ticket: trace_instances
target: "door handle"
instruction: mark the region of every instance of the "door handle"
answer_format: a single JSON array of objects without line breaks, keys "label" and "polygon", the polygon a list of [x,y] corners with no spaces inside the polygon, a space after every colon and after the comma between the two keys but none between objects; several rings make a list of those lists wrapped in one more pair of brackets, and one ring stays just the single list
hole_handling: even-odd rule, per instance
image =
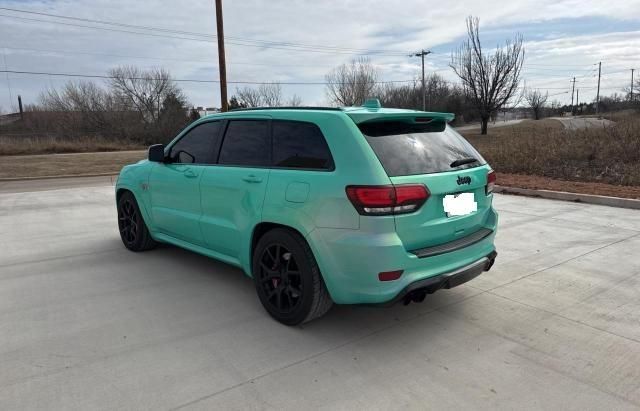
[{"label": "door handle", "polygon": [[197,177],[197,175],[193,170],[189,169],[188,169],[184,171],[184,176],[188,178],[193,178]]},{"label": "door handle", "polygon": [[262,182],[262,178],[256,176],[252,174],[242,178],[243,181],[250,183],[258,183]]}]

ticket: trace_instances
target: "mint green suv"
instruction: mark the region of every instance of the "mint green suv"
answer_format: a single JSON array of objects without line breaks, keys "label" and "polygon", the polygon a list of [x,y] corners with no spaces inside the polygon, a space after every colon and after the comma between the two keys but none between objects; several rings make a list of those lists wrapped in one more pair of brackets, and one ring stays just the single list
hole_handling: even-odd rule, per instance
[{"label": "mint green suv", "polygon": [[496,256],[494,241],[498,217],[491,204],[495,174],[478,152],[447,123],[453,119],[452,114],[381,108],[375,99],[362,107],[250,109],[206,116],[190,125],[169,144],[150,146],[148,159],[122,168],[116,187],[119,231],[125,247],[136,252],[153,248],[157,242],[169,243],[237,266],[253,279],[258,295],[267,312],[277,320],[291,326],[324,315],[333,304],[385,304],[417,302],[441,288],[450,288],[472,279],[492,266]]}]

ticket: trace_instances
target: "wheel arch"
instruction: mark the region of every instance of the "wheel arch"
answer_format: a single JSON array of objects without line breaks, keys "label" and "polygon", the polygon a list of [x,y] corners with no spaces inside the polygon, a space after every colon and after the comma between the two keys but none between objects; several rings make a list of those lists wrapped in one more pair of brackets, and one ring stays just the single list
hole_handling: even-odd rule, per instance
[{"label": "wheel arch", "polygon": [[[285,224],[272,221],[262,221],[257,224],[253,228],[248,246],[248,251],[245,255],[248,257],[248,262],[244,269],[251,278],[253,274],[252,272],[253,256],[255,248],[260,238],[270,231],[277,228],[289,230],[301,236],[313,251],[313,248],[310,243],[303,227],[297,227],[293,225]],[[314,252],[314,257],[317,259]]]},{"label": "wheel arch", "polygon": [[294,227],[284,224],[272,222],[264,221],[257,224],[253,229],[249,246],[249,272],[251,272],[251,267],[253,259],[253,254],[256,246],[261,237],[271,230],[278,228],[285,229],[293,231],[299,235],[303,238],[308,242],[304,234],[298,229]]},{"label": "wheel arch", "polygon": [[[116,190],[116,203],[118,203],[120,199],[125,192],[130,192],[135,198],[135,195],[132,190],[129,189],[125,187],[118,187]],[[136,200],[137,202],[137,197]]]},{"label": "wheel arch", "polygon": [[127,191],[132,194],[142,214],[143,219],[153,238],[153,226],[149,223],[152,221],[148,212],[147,207],[144,201],[142,201],[136,193],[135,190],[127,186],[118,186],[116,189],[116,207],[120,199]]},{"label": "wheel arch", "polygon": [[332,282],[327,280],[331,273],[327,273],[324,268],[324,263],[318,254],[318,250],[310,240],[309,242],[309,236],[304,234],[304,231],[291,225],[267,221],[263,221],[256,225],[253,230],[249,247],[248,260],[249,260],[248,264],[245,268],[245,272],[249,277],[253,276],[252,270],[253,254],[256,246],[260,238],[268,232],[274,229],[279,228],[290,230],[301,236],[308,245],[316,261],[320,270],[320,275],[331,297],[333,298],[332,286]]}]

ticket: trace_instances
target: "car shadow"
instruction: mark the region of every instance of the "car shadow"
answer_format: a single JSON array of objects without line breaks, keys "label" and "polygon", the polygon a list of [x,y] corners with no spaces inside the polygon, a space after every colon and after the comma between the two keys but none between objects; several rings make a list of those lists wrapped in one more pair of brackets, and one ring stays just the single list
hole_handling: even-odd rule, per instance
[{"label": "car shadow", "polygon": [[243,312],[253,320],[262,322],[276,328],[284,328],[326,337],[343,334],[348,330],[360,329],[364,332],[378,330],[425,316],[441,307],[455,303],[481,291],[464,286],[451,290],[442,290],[428,296],[423,303],[412,303],[406,306],[400,303],[390,307],[359,305],[334,305],[326,315],[311,322],[294,327],[287,327],[272,319],[264,309],[258,299],[252,279],[244,274],[241,269],[211,258],[167,244],[162,244],[154,251],[138,254],[156,261],[163,269],[172,270],[178,268],[180,277],[184,282],[199,281],[200,292],[211,293],[211,309],[218,311],[230,311]]}]

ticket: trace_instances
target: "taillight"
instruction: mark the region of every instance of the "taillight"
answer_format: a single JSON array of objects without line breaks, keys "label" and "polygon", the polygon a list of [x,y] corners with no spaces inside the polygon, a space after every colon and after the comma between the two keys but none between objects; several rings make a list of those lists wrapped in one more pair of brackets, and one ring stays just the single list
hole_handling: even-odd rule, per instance
[{"label": "taillight", "polygon": [[492,194],[496,180],[496,175],[495,171],[492,170],[488,172],[487,176],[486,195]]},{"label": "taillight", "polygon": [[426,186],[417,184],[415,185],[408,185],[362,186],[346,186],[346,192],[347,196],[360,215],[384,215],[401,214],[413,212],[420,208],[429,197],[429,193]]}]

